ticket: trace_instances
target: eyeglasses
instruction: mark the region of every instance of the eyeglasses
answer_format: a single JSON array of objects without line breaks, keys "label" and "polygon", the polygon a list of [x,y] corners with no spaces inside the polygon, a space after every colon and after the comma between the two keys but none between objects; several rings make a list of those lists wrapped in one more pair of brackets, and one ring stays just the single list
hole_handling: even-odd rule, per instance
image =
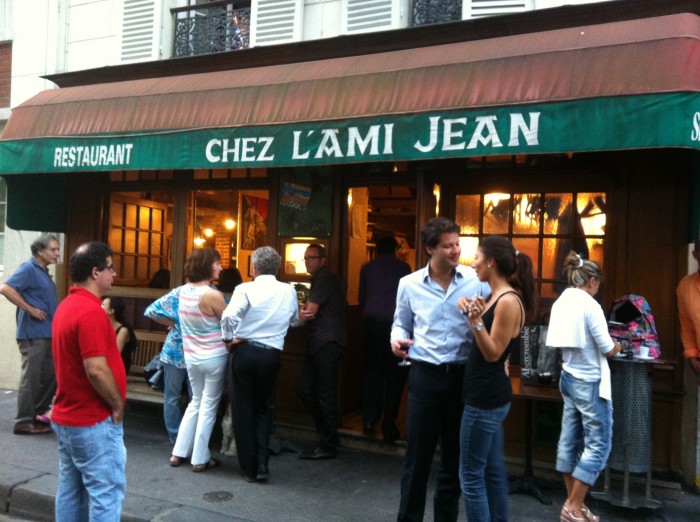
[{"label": "eyeglasses", "polygon": [[308,261],[312,259],[319,259],[323,256],[304,256],[304,261]]},{"label": "eyeglasses", "polygon": [[98,268],[98,271],[108,270],[112,272],[115,272],[115,268],[113,264],[100,268]]}]

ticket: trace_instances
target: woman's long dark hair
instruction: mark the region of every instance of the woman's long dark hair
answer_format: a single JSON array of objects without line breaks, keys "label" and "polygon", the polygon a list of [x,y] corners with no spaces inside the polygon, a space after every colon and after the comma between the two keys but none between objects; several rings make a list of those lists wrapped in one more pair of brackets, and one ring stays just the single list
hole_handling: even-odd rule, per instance
[{"label": "woman's long dark hair", "polygon": [[526,319],[530,321],[535,319],[537,314],[537,302],[535,294],[535,286],[531,259],[525,254],[517,251],[511,242],[502,236],[487,236],[480,242],[479,247],[487,258],[493,259],[499,271],[516,290],[520,293],[526,313]]}]

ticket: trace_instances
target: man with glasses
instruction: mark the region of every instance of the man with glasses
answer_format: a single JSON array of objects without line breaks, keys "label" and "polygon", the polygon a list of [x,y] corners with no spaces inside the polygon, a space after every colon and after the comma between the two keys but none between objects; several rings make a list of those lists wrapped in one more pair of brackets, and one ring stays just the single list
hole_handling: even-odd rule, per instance
[{"label": "man with glasses", "polygon": [[103,243],[91,242],[80,245],[69,261],[69,274],[74,284],[70,289],[69,294],[58,307],[54,318],[52,343],[56,370],[57,389],[52,416],[52,424],[58,438],[59,460],[59,479],[55,505],[55,517],[58,522],[85,519],[119,521],[126,488],[126,451],[123,439],[123,419],[126,394],[126,373],[116,341],[116,335],[107,315],[101,307],[101,297],[109,293],[115,275],[111,249]]},{"label": "man with glasses", "polygon": [[48,270],[48,266],[57,262],[60,254],[60,245],[55,235],[45,234],[35,240],[31,246],[32,258],[23,263],[11,277],[0,286],[0,293],[18,308],[16,337],[21,355],[21,373],[17,401],[17,414],[13,430],[15,434],[42,434],[52,432],[47,418],[56,387],[54,364],[51,349],[51,334],[52,322],[58,303],[56,286]]},{"label": "man with glasses", "polygon": [[337,389],[339,366],[343,350],[347,343],[345,324],[345,299],[339,278],[328,270],[326,252],[323,246],[311,243],[306,249],[304,259],[307,271],[311,276],[311,285],[308,302],[302,305],[300,312],[300,319],[308,324],[308,336],[307,351],[301,373],[299,384],[299,395],[313,416],[320,439],[315,449],[301,453],[300,459],[313,460],[335,458],[337,453],[339,418],[337,400]]}]

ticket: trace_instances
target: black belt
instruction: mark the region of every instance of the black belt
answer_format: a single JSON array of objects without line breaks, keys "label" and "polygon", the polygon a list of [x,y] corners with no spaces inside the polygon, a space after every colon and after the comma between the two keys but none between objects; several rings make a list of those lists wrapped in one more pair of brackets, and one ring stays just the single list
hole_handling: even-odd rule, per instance
[{"label": "black belt", "polygon": [[423,361],[411,359],[412,364],[418,364],[424,367],[444,373],[452,373],[458,371],[464,371],[465,363],[449,363],[435,364]]},{"label": "black belt", "polygon": [[276,348],[256,341],[250,340],[243,341],[250,346],[259,348],[268,349],[276,349]]}]

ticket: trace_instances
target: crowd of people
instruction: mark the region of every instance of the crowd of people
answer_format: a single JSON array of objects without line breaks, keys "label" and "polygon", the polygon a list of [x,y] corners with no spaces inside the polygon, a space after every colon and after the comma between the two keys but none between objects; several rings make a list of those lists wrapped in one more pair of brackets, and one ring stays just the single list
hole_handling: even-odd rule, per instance
[{"label": "crowd of people", "polygon": [[[503,237],[491,236],[481,239],[471,268],[460,264],[460,228],[447,218],[433,218],[421,230],[421,244],[430,261],[412,274],[408,265],[396,257],[397,244],[392,236],[378,241],[378,258],[361,268],[360,301],[364,317],[367,366],[362,413],[364,434],[371,435],[380,421],[384,441],[391,444],[402,435],[395,423],[404,386],[408,382],[406,449],[400,486],[399,521],[419,521],[424,517],[429,474],[437,444],[441,449],[433,505],[435,521],[457,521],[460,497],[470,522],[508,520],[508,484],[504,458],[503,424],[512,400],[508,361],[525,323],[537,316],[532,261]],[[299,456],[309,460],[336,458],[339,443],[337,391],[340,362],[347,345],[345,298],[339,278],[329,271],[327,253],[322,245],[310,244],[303,257],[312,282],[306,302],[300,303],[294,287],[277,279],[282,259],[272,246],[256,248],[251,257],[253,281],[243,283],[235,273],[226,274],[227,295],[213,285],[222,275],[220,253],[210,248],[193,249],[185,264],[186,283],[169,291],[146,309],[145,316],[169,327],[160,357],[164,372],[164,424],[173,447],[169,462],[174,468],[188,461],[194,473],[220,466],[208,448],[221,397],[227,387],[240,472],[249,483],[269,480],[269,443],[273,421],[270,407],[288,328],[307,325],[307,350],[297,389],[315,424],[319,443]],[[55,433],[58,439],[59,479],[55,512],[57,520],[119,520],[126,486],[123,422],[127,374],[137,338],[124,316],[124,301],[109,294],[116,274],[109,246],[98,242],[82,243],[69,258],[68,271],[73,284],[61,304],[47,266],[58,262],[61,247],[54,235],[43,235],[31,245],[32,257],[0,286],[0,293],[18,307],[17,337],[22,363],[15,434]],[[571,252],[564,263],[568,286],[552,306],[547,345],[562,348],[563,359],[560,389],[565,404],[555,467],[563,476],[568,496],[559,516],[562,522],[599,521],[585,504],[586,494],[606,465],[612,442],[612,401],[608,358],[620,352],[620,345],[611,339],[602,307],[595,299],[604,275],[596,263]],[[677,290],[685,355],[694,371],[700,376],[700,326],[700,271],[683,279]],[[180,405],[185,393],[189,401],[183,415]],[[692,255],[700,258],[700,239]]]}]

